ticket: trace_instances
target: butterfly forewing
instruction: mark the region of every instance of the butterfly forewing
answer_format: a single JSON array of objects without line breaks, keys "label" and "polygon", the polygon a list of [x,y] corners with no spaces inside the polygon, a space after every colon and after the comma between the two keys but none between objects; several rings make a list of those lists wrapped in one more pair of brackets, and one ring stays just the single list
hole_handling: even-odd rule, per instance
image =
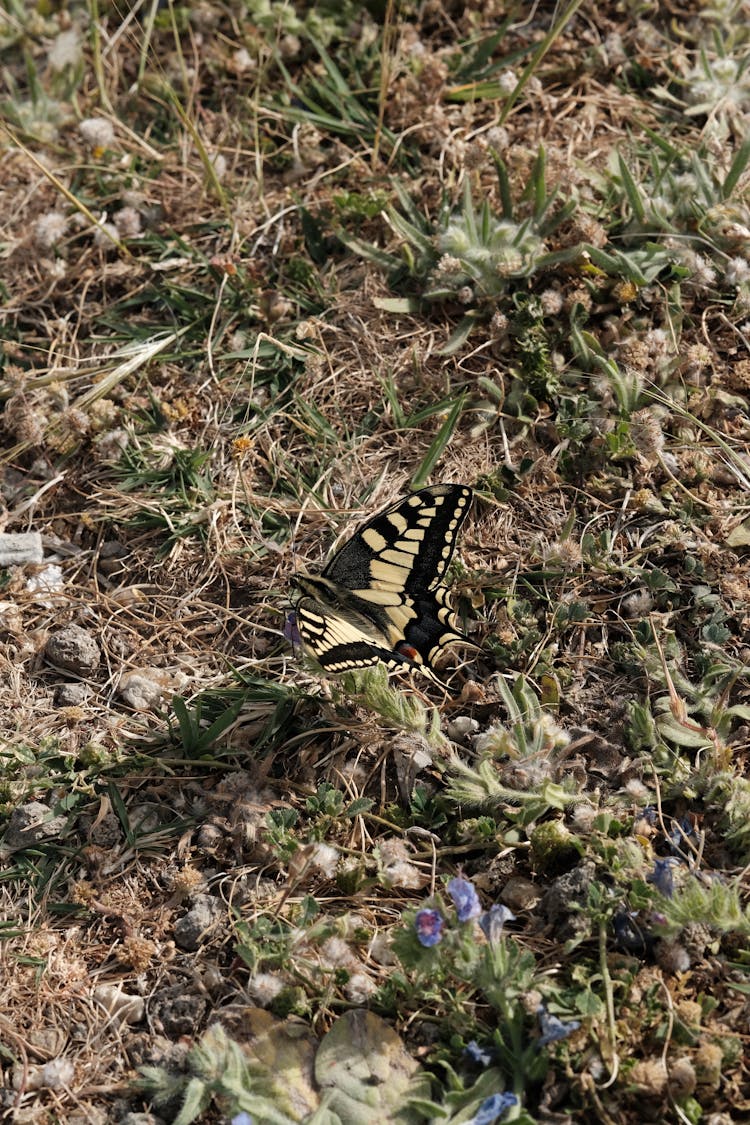
[{"label": "butterfly forewing", "polygon": [[463,637],[458,633],[448,590],[439,584],[455,550],[458,531],[467,514],[473,492],[462,485],[436,485],[410,495],[371,519],[339,550],[318,577],[300,575],[296,581],[301,595],[295,609],[302,636],[320,663],[327,671],[340,672],[383,661],[390,668],[417,666],[431,676],[429,666],[446,644]]},{"label": "butterfly forewing", "polygon": [[458,532],[468,512],[472,496],[471,489],[460,485],[438,485],[418,491],[399,501],[369,521],[337,553],[324,569],[323,576],[352,590],[367,592],[377,590],[414,595],[433,588],[444,574],[455,550]]}]

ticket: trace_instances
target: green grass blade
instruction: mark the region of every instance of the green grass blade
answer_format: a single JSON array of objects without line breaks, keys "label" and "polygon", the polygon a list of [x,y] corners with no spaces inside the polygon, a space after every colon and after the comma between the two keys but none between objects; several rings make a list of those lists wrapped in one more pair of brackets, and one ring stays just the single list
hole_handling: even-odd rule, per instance
[{"label": "green grass blade", "polygon": [[747,166],[750,159],[750,136],[747,136],[743,141],[734,158],[728,173],[721,186],[723,199],[728,199],[732,194],[740,178],[743,174]]},{"label": "green grass blade", "polygon": [[463,395],[455,401],[449,414],[429,448],[418,469],[412,478],[412,488],[417,489],[423,487],[426,483],[435,465],[451,439],[464,407],[466,395]]},{"label": "green grass blade", "polygon": [[499,155],[493,149],[492,157],[498,179],[498,183],[501,203],[501,210],[504,219],[513,220],[513,203],[509,177],[505,163]]},{"label": "green grass blade", "polygon": [[619,171],[623,186],[634,217],[641,224],[645,223],[646,213],[642,197],[640,191],[621,154],[618,152],[618,163]]}]

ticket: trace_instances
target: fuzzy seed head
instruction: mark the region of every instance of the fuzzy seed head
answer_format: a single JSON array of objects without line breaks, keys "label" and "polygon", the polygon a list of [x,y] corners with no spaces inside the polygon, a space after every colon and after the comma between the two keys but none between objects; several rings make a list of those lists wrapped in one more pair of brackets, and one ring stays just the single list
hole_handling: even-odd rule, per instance
[{"label": "fuzzy seed head", "polygon": [[141,216],[138,211],[132,206],[126,206],[116,211],[113,217],[114,223],[120,236],[124,238],[137,238],[142,232]]},{"label": "fuzzy seed head", "polygon": [[99,117],[86,118],[79,123],[78,130],[83,139],[92,150],[100,153],[109,148],[113,147],[115,136],[113,127],[109,120]]},{"label": "fuzzy seed head", "polygon": [[630,436],[638,452],[645,458],[649,460],[656,458],[663,452],[665,441],[664,434],[659,420],[650,409],[643,409],[632,415],[630,426]]},{"label": "fuzzy seed head", "polygon": [[498,339],[502,339],[507,335],[509,327],[509,321],[507,315],[497,310],[493,315],[490,324],[490,331],[493,338]]},{"label": "fuzzy seed head", "polygon": [[339,852],[335,847],[322,843],[317,843],[314,847],[310,860],[311,865],[319,869],[327,878],[334,879],[339,859]]},{"label": "fuzzy seed head", "polygon": [[146,938],[134,934],[124,938],[120,948],[117,952],[118,959],[132,968],[138,974],[146,971],[151,964],[158,948],[154,942]]},{"label": "fuzzy seed head", "polygon": [[34,228],[34,240],[40,248],[48,250],[55,246],[65,235],[67,227],[67,218],[59,211],[53,210],[39,217]]},{"label": "fuzzy seed head", "polygon": [[116,226],[112,223],[106,221],[101,223],[94,228],[94,242],[96,246],[105,251],[114,251],[119,240],[119,233]]},{"label": "fuzzy seed head", "polygon": [[330,969],[341,968],[351,969],[360,966],[358,961],[347,942],[337,937],[329,937],[320,948],[320,956],[322,965]]},{"label": "fuzzy seed head", "polygon": [[363,970],[352,974],[344,987],[344,992],[348,1000],[353,1003],[359,1005],[364,1005],[377,990],[377,985]]},{"label": "fuzzy seed head", "polygon": [[261,972],[253,975],[248,982],[247,987],[248,991],[261,1007],[267,1007],[281,993],[285,986],[283,978],[275,974]]},{"label": "fuzzy seed head", "polygon": [[717,274],[716,270],[709,262],[706,258],[696,253],[693,257],[691,281],[695,287],[699,289],[711,288],[716,285]]},{"label": "fuzzy seed head", "polygon": [[725,269],[725,279],[730,286],[737,287],[747,283],[750,278],[750,264],[745,258],[739,257],[731,258]]},{"label": "fuzzy seed head", "polygon": [[182,897],[191,894],[195,889],[203,884],[204,878],[200,871],[190,865],[187,865],[176,873],[173,879],[172,888],[174,893]]},{"label": "fuzzy seed head", "polygon": [[649,591],[645,590],[641,590],[630,594],[625,597],[622,602],[622,612],[625,617],[638,620],[644,618],[650,611],[653,607],[653,598]]},{"label": "fuzzy seed head", "polygon": [[541,294],[540,301],[543,313],[547,316],[553,316],[557,315],[562,311],[563,305],[563,296],[558,290],[549,288]]},{"label": "fuzzy seed head", "polygon": [[580,566],[582,559],[581,545],[575,540],[569,537],[554,542],[546,546],[541,553],[544,563],[555,563],[567,570]]},{"label": "fuzzy seed head", "polygon": [[517,75],[510,69],[506,69],[501,72],[498,77],[498,87],[502,94],[507,95],[512,94],[516,87],[518,82]]},{"label": "fuzzy seed head", "polygon": [[488,130],[486,136],[487,144],[498,152],[501,152],[508,148],[510,141],[510,137],[507,129],[501,126],[494,126]]}]

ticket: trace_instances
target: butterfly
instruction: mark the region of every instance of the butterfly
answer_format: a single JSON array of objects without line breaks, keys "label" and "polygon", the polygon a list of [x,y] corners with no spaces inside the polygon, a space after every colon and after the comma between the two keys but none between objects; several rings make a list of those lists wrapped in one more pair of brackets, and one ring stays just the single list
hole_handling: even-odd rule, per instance
[{"label": "butterfly", "polygon": [[296,626],[303,641],[326,672],[339,673],[383,662],[390,671],[416,669],[440,683],[431,666],[445,647],[453,641],[471,642],[459,632],[448,589],[440,583],[454,553],[458,532],[468,513],[474,493],[464,485],[444,484],[426,487],[403,498],[368,521],[334,555],[318,577],[300,573],[293,580],[298,592],[289,629]]}]

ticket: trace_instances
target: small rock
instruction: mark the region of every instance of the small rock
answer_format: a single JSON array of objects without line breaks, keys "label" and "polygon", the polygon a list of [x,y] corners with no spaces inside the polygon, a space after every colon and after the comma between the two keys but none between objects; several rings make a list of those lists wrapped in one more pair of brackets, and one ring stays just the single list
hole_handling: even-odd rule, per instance
[{"label": "small rock", "polygon": [[117,691],[121,698],[130,706],[138,710],[154,710],[160,705],[163,694],[163,686],[153,677],[157,674],[145,670],[128,672],[121,677]]},{"label": "small rock", "polygon": [[75,1075],[75,1069],[72,1061],[64,1057],[58,1057],[42,1065],[29,1067],[24,1076],[24,1066],[14,1067],[13,1072],[12,1084],[14,1089],[20,1089],[23,1085],[26,1090],[37,1090],[44,1089],[57,1090],[70,1085]]},{"label": "small rock", "polygon": [[[127,1041],[127,1051],[128,1061],[131,1067],[148,1066],[162,1067],[175,1074],[185,1070],[187,1057],[190,1048],[188,1043],[171,1040],[158,1032],[155,1035],[149,1018],[149,1031],[145,1034],[135,1034]],[[155,994],[149,1002],[149,1015],[155,1017],[161,1025],[161,1017],[165,1009],[169,1007],[172,997],[183,994],[176,988],[166,989]],[[123,1113],[127,1108],[127,1104],[123,1104]],[[199,1019],[202,1012],[197,1012]]]},{"label": "small rock", "polygon": [[670,1093],[678,1102],[682,1102],[694,1093],[696,1086],[696,1073],[692,1060],[685,1055],[671,1062],[669,1069],[668,1085]]},{"label": "small rock", "polygon": [[115,540],[109,540],[102,543],[99,553],[98,562],[99,569],[106,575],[110,577],[124,572],[126,568],[124,560],[129,554],[128,549],[122,544]]},{"label": "small rock", "polygon": [[3,851],[16,850],[61,835],[65,828],[67,821],[66,816],[53,816],[47,806],[40,802],[32,801],[15,809],[11,815],[3,840]]},{"label": "small rock", "polygon": [[85,683],[79,682],[72,682],[59,685],[55,692],[54,700],[56,705],[60,707],[71,707],[80,706],[85,703],[91,694],[91,690]]},{"label": "small rock", "polygon": [[180,948],[189,951],[196,951],[219,920],[225,917],[225,908],[219,900],[210,895],[202,894],[195,896],[194,902],[189,912],[176,922],[173,929],[175,941]]},{"label": "small rock", "polygon": [[469,716],[461,715],[447,723],[447,732],[448,736],[452,741],[461,743],[466,741],[469,736],[477,732],[479,728],[478,721]]},{"label": "small rock", "polygon": [[196,845],[201,851],[214,852],[226,838],[228,833],[217,825],[208,821],[202,825],[198,831]]},{"label": "small rock", "polygon": [[99,647],[89,632],[76,624],[69,624],[49,637],[45,649],[45,657],[51,664],[81,677],[90,676],[97,668],[101,658]]},{"label": "small rock", "polygon": [[110,810],[102,816],[83,816],[79,822],[81,831],[86,835],[88,843],[100,848],[114,849],[122,844],[123,838],[123,829],[118,817]]},{"label": "small rock", "polygon": [[93,992],[93,996],[96,1002],[101,1004],[116,1026],[137,1024],[143,1019],[145,1008],[145,1003],[142,997],[129,995],[116,986],[104,983],[96,987]]},{"label": "small rock", "polygon": [[515,913],[530,909],[538,902],[541,896],[540,889],[532,882],[522,877],[512,877],[504,886],[501,896],[502,902],[506,905]]},{"label": "small rock", "polygon": [[26,584],[27,592],[39,596],[35,599],[45,605],[53,604],[44,595],[58,592],[64,587],[64,575],[61,567],[55,563],[50,563],[29,577]]},{"label": "small rock", "polygon": [[26,533],[0,533],[0,568],[21,565],[28,563],[40,564],[43,559],[43,553],[41,536],[40,532],[30,532]]},{"label": "small rock", "polygon": [[542,913],[551,926],[560,926],[561,922],[573,916],[571,924],[575,929],[576,921],[587,921],[582,915],[575,916],[576,906],[586,902],[589,887],[596,877],[596,868],[592,862],[586,860],[551,882],[542,899]]},{"label": "small rock", "polygon": [[[151,1001],[152,1025],[154,1029],[173,1041],[183,1036],[194,1036],[205,1015],[208,1004],[206,998],[195,992],[187,992],[183,984],[168,988],[155,995]],[[172,1069],[172,1065],[179,1065],[180,1058],[185,1058],[186,1049],[180,1054],[170,1050],[157,1064]]]}]

